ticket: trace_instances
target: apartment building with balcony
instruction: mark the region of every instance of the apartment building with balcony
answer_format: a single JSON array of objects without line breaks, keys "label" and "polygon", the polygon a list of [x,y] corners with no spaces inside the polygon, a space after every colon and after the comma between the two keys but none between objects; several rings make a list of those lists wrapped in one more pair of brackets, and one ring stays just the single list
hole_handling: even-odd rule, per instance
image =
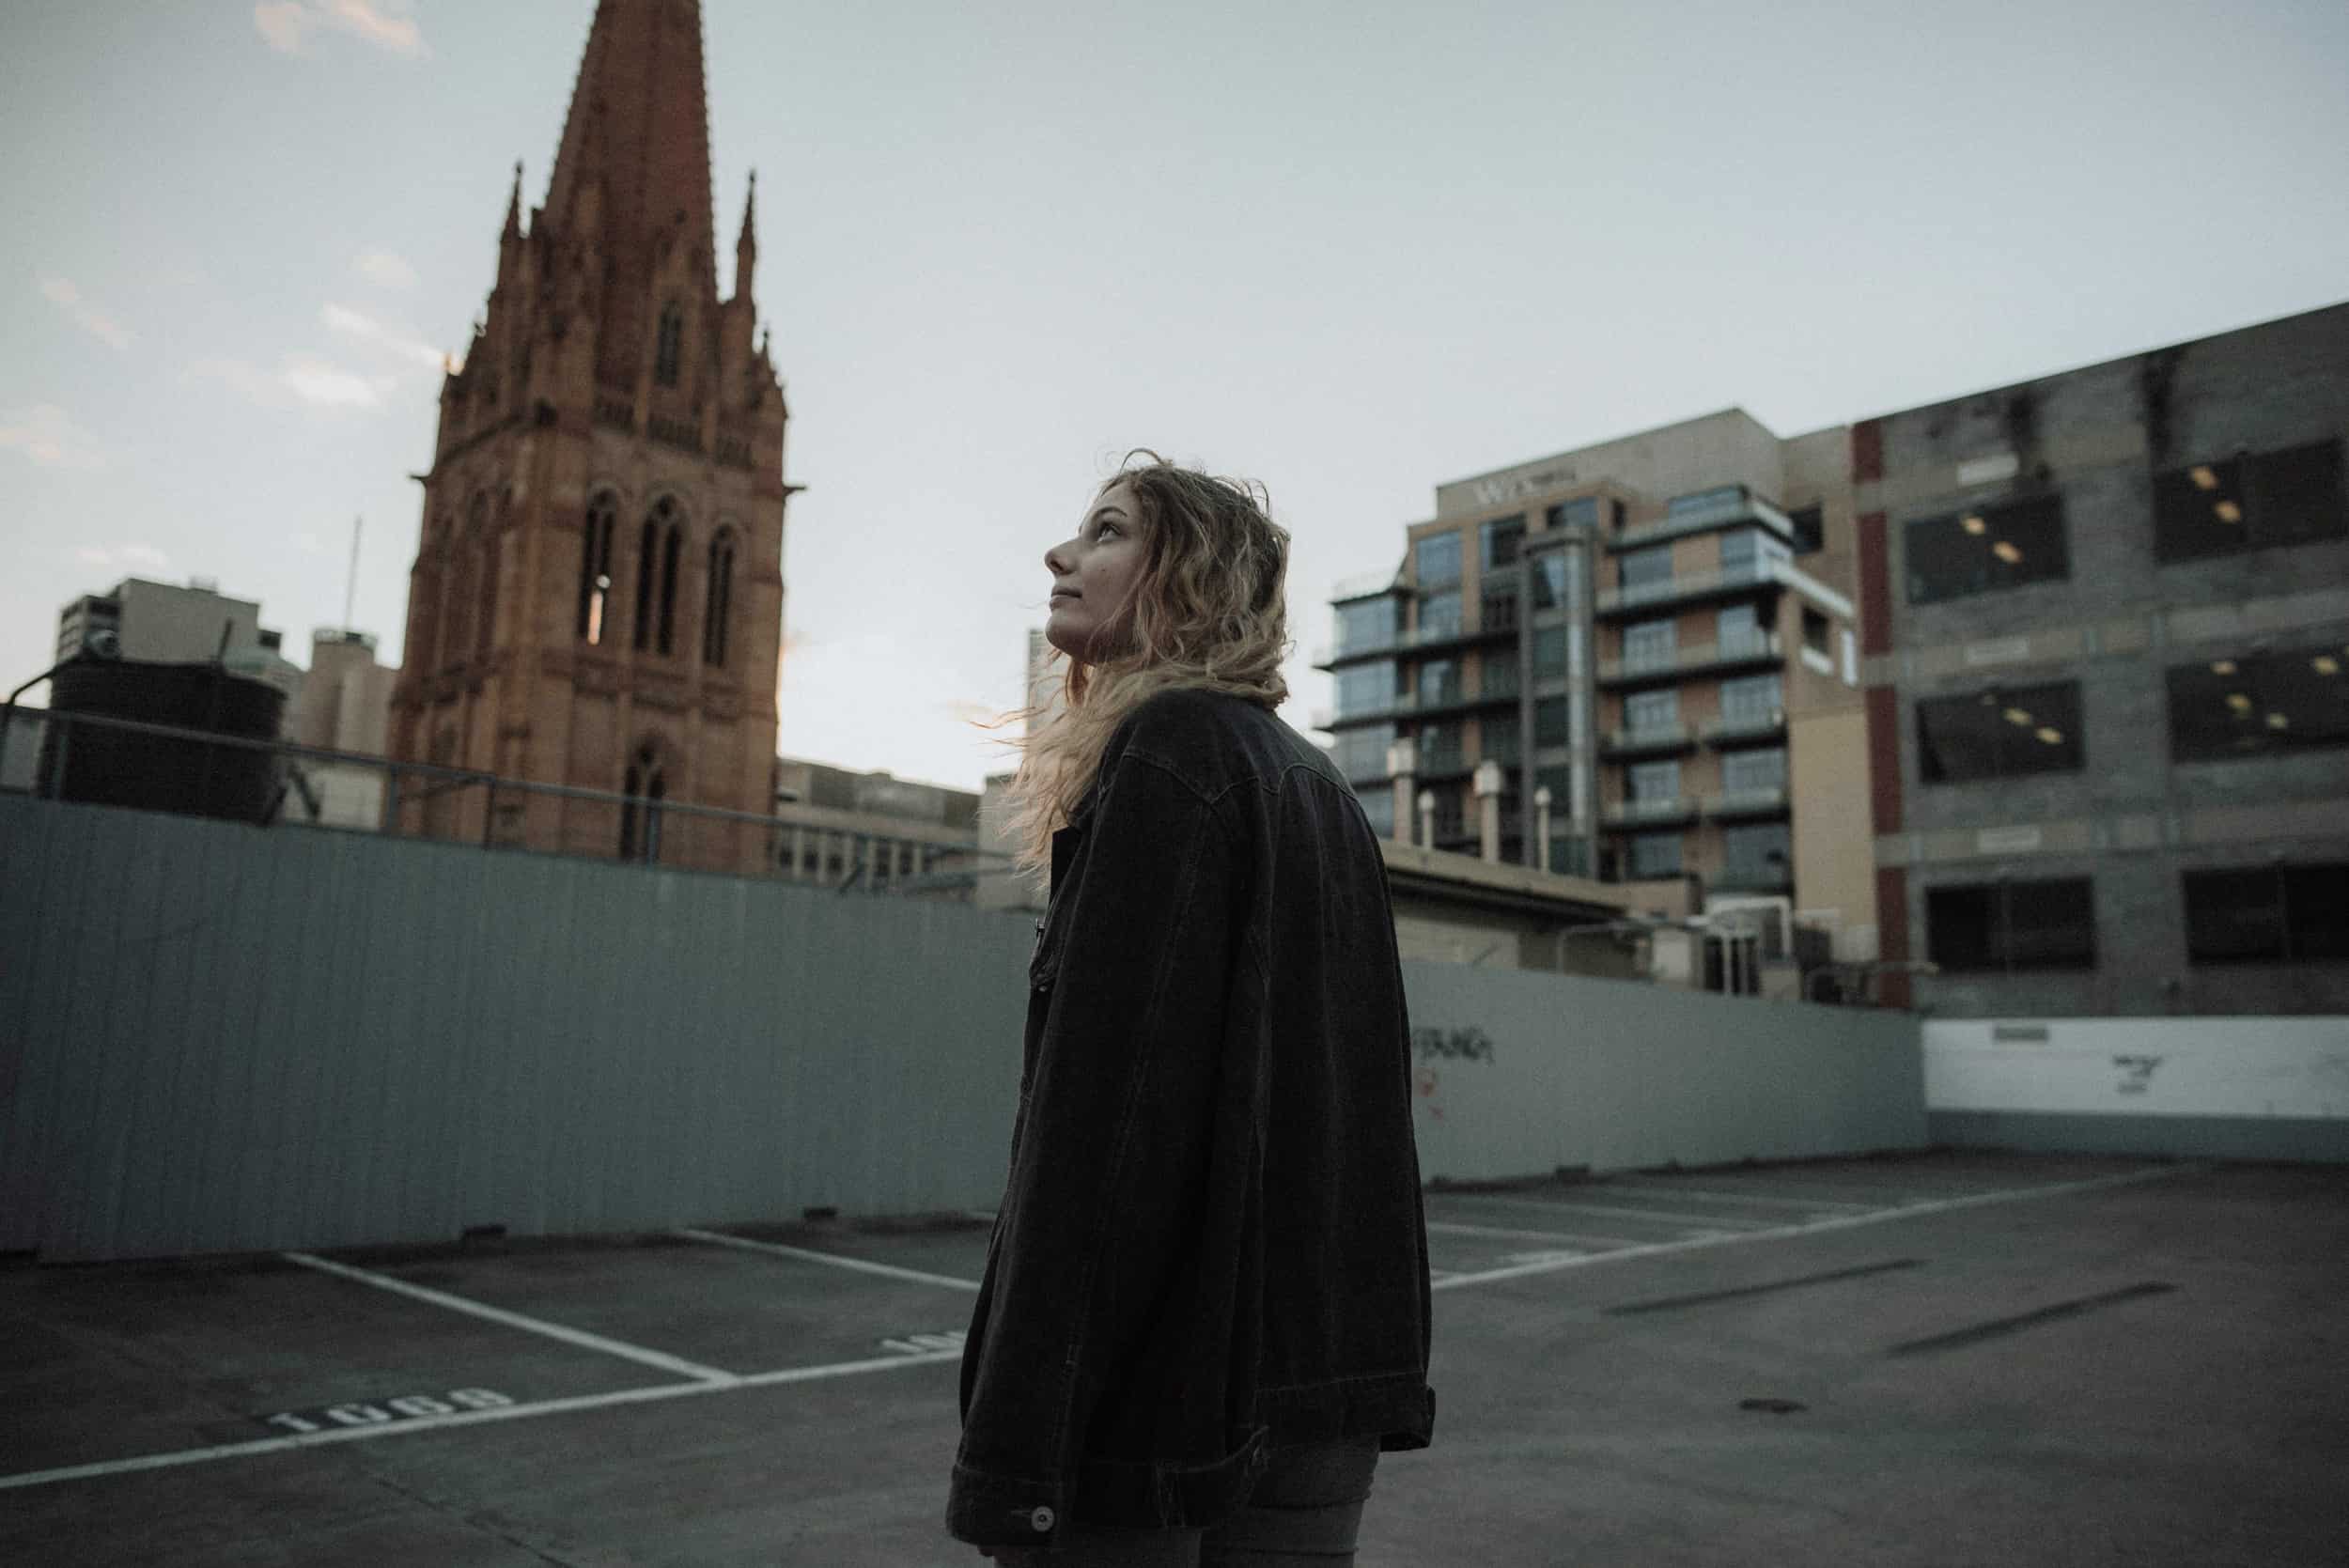
[{"label": "apartment building with balcony", "polygon": [[1737,408],[1438,487],[1435,518],[1405,528],[1405,557],[1395,571],[1342,584],[1332,598],[1337,637],[1314,661],[1334,676],[1337,703],[1313,721],[1334,737],[1333,753],[1380,828],[1398,839],[1476,854],[1484,844],[1478,766],[1499,763],[1499,859],[1543,868],[1619,882],[1692,879],[1703,909],[1764,905],[1832,932],[1835,957],[1860,962],[1875,957],[1874,877],[1866,831],[1865,716],[1858,688],[1848,429],[1840,426],[1784,440]]},{"label": "apartment building with balcony", "polygon": [[1860,422],[1852,436],[1883,956],[1934,966],[1887,996],[1959,1017],[2349,1013],[2349,303]]}]

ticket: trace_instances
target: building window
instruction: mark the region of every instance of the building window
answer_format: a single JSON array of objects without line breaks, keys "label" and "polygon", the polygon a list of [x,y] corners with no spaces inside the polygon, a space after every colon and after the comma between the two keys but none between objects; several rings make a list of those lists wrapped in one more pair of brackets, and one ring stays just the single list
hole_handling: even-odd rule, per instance
[{"label": "building window", "polygon": [[1480,570],[1486,573],[1511,565],[1517,559],[1526,529],[1526,516],[1519,515],[1486,520],[1479,525],[1480,548]]},{"label": "building window", "polygon": [[1677,831],[1634,833],[1628,837],[1628,875],[1634,879],[1677,876],[1681,874],[1683,835]]},{"label": "building window", "polygon": [[2349,862],[2308,865],[2281,865],[2186,871],[2182,876],[2189,961],[2197,964],[2280,963],[2349,959]]},{"label": "building window", "polygon": [[1676,660],[1676,623],[1668,619],[1637,623],[1626,628],[1623,634],[1622,662],[1626,669],[1644,669],[1672,666]]},{"label": "building window", "polygon": [[1422,775],[1461,771],[1464,767],[1460,725],[1457,721],[1439,722],[1429,721],[1420,724],[1416,735],[1418,770]]},{"label": "building window", "polygon": [[1462,691],[1457,661],[1450,659],[1434,659],[1423,661],[1418,668],[1418,700],[1423,706],[1433,706],[1461,701]]},{"label": "building window", "polygon": [[1536,677],[1566,673],[1568,669],[1567,628],[1563,627],[1537,628],[1533,634],[1532,658]]},{"label": "building window", "polygon": [[1954,783],[2080,769],[2084,764],[2077,681],[1993,690],[1974,694],[1920,701],[1916,706],[1920,776],[1925,783]]},{"label": "building window", "polygon": [[1579,553],[1565,550],[1548,550],[1530,557],[1532,608],[1538,610],[1574,607],[1579,604],[1581,559]]},{"label": "building window", "polygon": [[706,665],[721,669],[726,664],[735,549],[735,536],[730,528],[722,530],[710,545],[704,634],[703,660]]},{"label": "building window", "polygon": [[1830,643],[1830,623],[1825,613],[1804,605],[1801,609],[1801,634],[1803,648],[1828,658],[1833,657]]},{"label": "building window", "polygon": [[1788,782],[1787,753],[1783,748],[1766,748],[1725,753],[1720,759],[1724,790],[1732,793],[1766,790],[1783,789]]},{"label": "building window", "polygon": [[1679,722],[1678,693],[1676,688],[1667,687],[1657,691],[1628,694],[1623,702],[1624,729],[1634,734],[1673,729]]},{"label": "building window", "polygon": [[1365,786],[1357,797],[1374,833],[1380,838],[1392,838],[1393,831],[1394,791],[1389,786]]},{"label": "building window", "polygon": [[2188,761],[2280,754],[2349,743],[2349,644],[2309,644],[2279,651],[2252,652],[2168,668],[2167,682],[2172,760]]},{"label": "building window", "polygon": [[661,857],[661,803],[665,797],[665,775],[652,745],[642,747],[627,769],[622,811],[619,853],[620,859],[657,864]]},{"label": "building window", "polygon": [[641,529],[637,570],[634,647],[640,651],[655,646],[661,655],[671,651],[677,565],[681,536],[679,510],[673,497],[663,496],[651,507]]},{"label": "building window", "polygon": [[1756,606],[1750,602],[1724,606],[1717,613],[1717,635],[1719,647],[1725,654],[1760,649],[1766,644],[1765,631]]},{"label": "building window", "polygon": [[2169,562],[2341,537],[2349,529],[2349,502],[2344,502],[2342,442],[2336,438],[2291,448],[2187,466],[2156,474],[2154,485],[2155,553],[2158,561]]},{"label": "building window", "polygon": [[1570,745],[1574,743],[1570,705],[1565,697],[1538,700],[1535,705],[1535,728],[1534,742],[1537,748]]},{"label": "building window", "polygon": [[578,597],[577,635],[592,646],[602,643],[612,580],[613,537],[616,510],[614,498],[608,491],[596,495],[588,505],[583,531],[583,557]]},{"label": "building window", "polygon": [[1663,544],[1626,552],[1618,557],[1619,586],[1625,589],[1669,582],[1672,575],[1671,544]]},{"label": "building window", "polygon": [[681,352],[682,311],[678,303],[671,302],[664,306],[659,320],[656,350],[655,381],[661,386],[676,386],[678,380]]},{"label": "building window", "polygon": [[1791,885],[1791,835],[1788,823],[1773,822],[1723,828],[1723,863],[1719,881],[1722,886],[1753,889],[1780,888]]},{"label": "building window", "polygon": [[1545,527],[1551,529],[1573,527],[1595,530],[1598,521],[1598,504],[1595,497],[1579,497],[1548,506],[1545,511]]},{"label": "building window", "polygon": [[1423,641],[1431,641],[1458,635],[1462,627],[1461,593],[1457,586],[1423,596],[1419,604],[1419,638]]},{"label": "building window", "polygon": [[1345,777],[1352,784],[1388,779],[1388,750],[1395,738],[1395,727],[1391,722],[1339,732],[1334,740],[1333,758]]},{"label": "building window", "polygon": [[1341,718],[1382,712],[1392,707],[1396,689],[1396,666],[1393,660],[1382,660],[1336,671],[1336,717]]},{"label": "building window", "polygon": [[1521,758],[1521,729],[1518,716],[1514,713],[1487,713],[1479,718],[1481,760],[1493,760],[1513,768]]},{"label": "building window", "polygon": [[1904,534],[1909,603],[1923,604],[2013,588],[2034,582],[2068,578],[2068,552],[2061,496],[2053,494],[1973,508],[1958,513],[1909,521]]},{"label": "building window", "polygon": [[2095,938],[2091,879],[2079,877],[1932,888],[1926,893],[1929,958],[1944,971],[2015,970],[2028,969],[2092,969],[2095,964]]},{"label": "building window", "polygon": [[1725,720],[1766,720],[1784,706],[1781,672],[1770,671],[1763,674],[1723,680],[1719,686],[1720,716]]},{"label": "building window", "polygon": [[1460,536],[1456,531],[1419,539],[1414,547],[1417,584],[1423,590],[1458,582],[1462,571]]},{"label": "building window", "polygon": [[1819,551],[1824,547],[1823,506],[1816,504],[1793,510],[1789,514],[1795,535],[1795,553],[1798,555]]},{"label": "building window", "polygon": [[1725,531],[1720,536],[1720,567],[1725,575],[1743,575],[1756,577],[1766,575],[1766,562],[1791,558],[1791,552],[1785,544],[1759,528],[1744,527]]},{"label": "building window", "polygon": [[1655,801],[1678,800],[1681,790],[1680,765],[1677,759],[1661,759],[1632,764],[1626,769],[1626,800],[1633,801]]},{"label": "building window", "polygon": [[1342,604],[1337,608],[1337,653],[1388,647],[1395,642],[1397,629],[1397,601],[1391,596],[1383,596]]}]

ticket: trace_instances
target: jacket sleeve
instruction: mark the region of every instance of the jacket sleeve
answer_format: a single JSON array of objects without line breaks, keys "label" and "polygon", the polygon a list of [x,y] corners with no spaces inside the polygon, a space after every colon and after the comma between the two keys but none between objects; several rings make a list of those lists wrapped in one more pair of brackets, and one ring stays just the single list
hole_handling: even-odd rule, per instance
[{"label": "jacket sleeve", "polygon": [[1047,1013],[1000,1211],[998,1246],[970,1344],[963,1432],[947,1508],[949,1533],[974,1544],[1048,1545],[1066,1514],[1105,1376],[1125,1361],[1162,1306],[1200,1223],[1222,1066],[1223,1008],[1233,964],[1244,962],[1241,858],[1216,806],[1166,767],[1130,750],[1120,756],[1099,800],[1038,981]]}]

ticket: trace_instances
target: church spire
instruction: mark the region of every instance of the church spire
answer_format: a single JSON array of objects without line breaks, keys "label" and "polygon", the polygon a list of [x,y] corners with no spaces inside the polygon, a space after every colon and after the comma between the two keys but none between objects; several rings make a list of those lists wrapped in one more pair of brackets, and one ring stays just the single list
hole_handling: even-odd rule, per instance
[{"label": "church spire", "polygon": [[522,236],[521,213],[521,189],[523,167],[521,161],[518,159],[514,165],[514,176],[502,237],[508,241],[518,241]]},{"label": "church spire", "polygon": [[742,221],[737,243],[737,266],[734,282],[734,294],[737,299],[746,299],[750,296],[757,252],[754,229],[755,191],[756,173],[754,168],[750,173]]},{"label": "church spire", "polygon": [[698,0],[598,0],[548,189],[544,215],[562,246],[581,245],[599,254],[605,278],[598,359],[607,380],[630,383],[646,333],[658,311],[648,299],[665,245],[681,246],[705,303],[714,307],[717,296],[701,9]]}]

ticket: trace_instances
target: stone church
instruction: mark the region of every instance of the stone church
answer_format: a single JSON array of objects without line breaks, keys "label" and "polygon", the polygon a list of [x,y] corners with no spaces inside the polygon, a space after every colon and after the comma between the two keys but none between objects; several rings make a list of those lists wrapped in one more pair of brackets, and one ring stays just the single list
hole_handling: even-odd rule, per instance
[{"label": "stone church", "polygon": [[[786,399],[754,305],[755,176],[745,198],[729,299],[718,294],[701,19],[698,0],[599,0],[544,202],[523,217],[520,164],[498,244],[496,279],[463,359],[445,375],[410,596],[403,667],[391,699],[390,757],[474,775],[402,773],[396,808],[399,832],[718,870],[755,870],[772,857],[771,829],[669,808],[682,803],[764,817],[772,813],[783,600]],[[481,777],[628,797],[626,802],[497,785]]]}]

